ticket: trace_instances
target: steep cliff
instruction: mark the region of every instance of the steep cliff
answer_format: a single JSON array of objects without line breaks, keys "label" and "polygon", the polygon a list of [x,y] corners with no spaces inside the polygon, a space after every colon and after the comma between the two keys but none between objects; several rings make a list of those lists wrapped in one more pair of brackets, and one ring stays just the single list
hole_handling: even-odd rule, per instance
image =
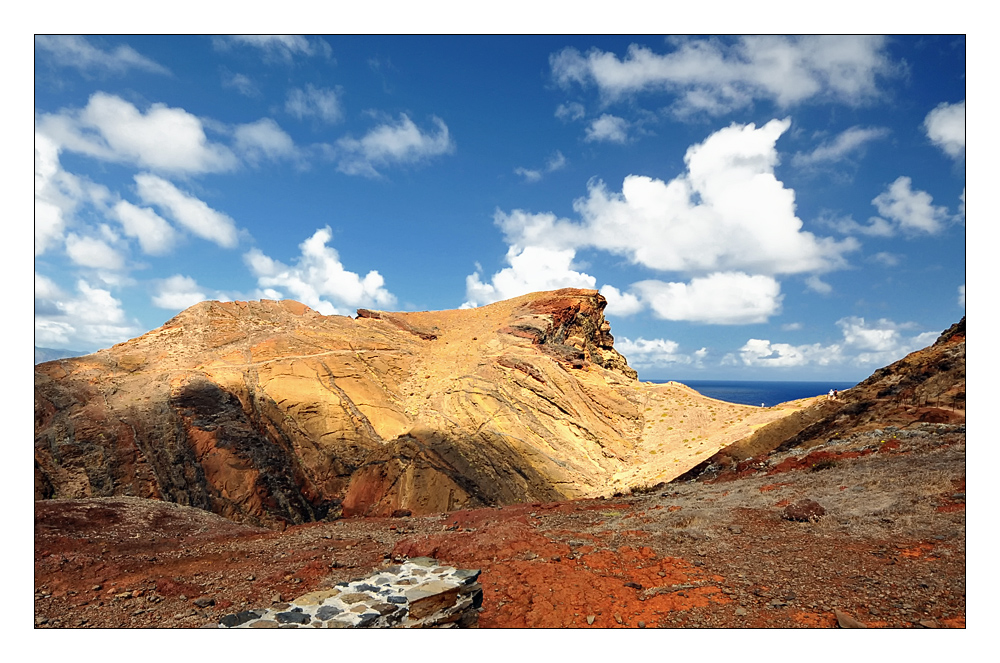
[{"label": "steep cliff", "polygon": [[39,364],[35,376],[35,498],[145,496],[198,507],[241,521],[272,526],[344,515],[387,515],[399,510],[423,513],[481,506],[601,495],[671,479],[762,424],[789,414],[786,410],[754,408],[712,401],[681,385],[643,385],[615,348],[603,310],[607,302],[596,291],[568,289],[529,295],[470,310],[397,313],[360,310],[357,318],[322,315],[294,301],[202,302],[145,335],[88,356]]}]

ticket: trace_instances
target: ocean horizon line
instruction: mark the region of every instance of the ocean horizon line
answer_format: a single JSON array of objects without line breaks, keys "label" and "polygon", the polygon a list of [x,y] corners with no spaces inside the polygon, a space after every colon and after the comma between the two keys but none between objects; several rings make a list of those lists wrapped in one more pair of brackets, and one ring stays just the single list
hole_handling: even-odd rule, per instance
[{"label": "ocean horizon line", "polygon": [[843,391],[857,385],[855,381],[834,381],[812,380],[799,381],[751,380],[692,380],[670,379],[651,379],[643,381],[658,384],[665,384],[671,382],[683,384],[708,397],[728,402],[752,406],[769,407],[787,402],[826,394],[830,390]]}]

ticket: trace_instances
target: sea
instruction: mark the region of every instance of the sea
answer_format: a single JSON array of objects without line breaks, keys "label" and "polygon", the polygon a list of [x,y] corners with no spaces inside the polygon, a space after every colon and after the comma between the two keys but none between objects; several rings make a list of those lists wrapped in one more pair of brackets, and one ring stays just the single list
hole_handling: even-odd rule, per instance
[{"label": "sea", "polygon": [[[785,402],[829,393],[831,388],[841,392],[858,384],[853,382],[819,381],[737,381],[715,380],[675,380],[708,397],[734,403],[769,407]],[[666,383],[670,380],[648,380],[655,383]]]}]

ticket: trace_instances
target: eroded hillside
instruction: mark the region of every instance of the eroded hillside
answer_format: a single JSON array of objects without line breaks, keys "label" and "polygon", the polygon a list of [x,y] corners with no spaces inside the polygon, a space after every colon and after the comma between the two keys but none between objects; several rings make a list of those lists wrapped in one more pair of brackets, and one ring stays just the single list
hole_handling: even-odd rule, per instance
[{"label": "eroded hillside", "polygon": [[807,401],[766,409],[713,401],[679,384],[643,384],[616,349],[603,313],[606,302],[596,291],[570,289],[534,294],[470,310],[400,313],[359,310],[357,318],[321,315],[296,301],[202,302],[145,335],[88,356],[37,365],[35,391],[35,499],[126,496],[160,499],[209,510],[237,521],[273,526],[319,520],[339,515],[388,515],[398,511],[428,513],[483,506],[607,495],[670,480],[763,425],[808,406]]}]

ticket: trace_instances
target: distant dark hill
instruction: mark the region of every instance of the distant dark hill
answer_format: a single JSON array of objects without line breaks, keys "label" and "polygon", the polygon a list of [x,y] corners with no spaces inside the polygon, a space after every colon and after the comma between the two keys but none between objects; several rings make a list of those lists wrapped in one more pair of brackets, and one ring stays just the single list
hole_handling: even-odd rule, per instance
[{"label": "distant dark hill", "polygon": [[34,346],[34,364],[38,364],[58,359],[82,356],[89,353],[83,351],[56,349]]}]

